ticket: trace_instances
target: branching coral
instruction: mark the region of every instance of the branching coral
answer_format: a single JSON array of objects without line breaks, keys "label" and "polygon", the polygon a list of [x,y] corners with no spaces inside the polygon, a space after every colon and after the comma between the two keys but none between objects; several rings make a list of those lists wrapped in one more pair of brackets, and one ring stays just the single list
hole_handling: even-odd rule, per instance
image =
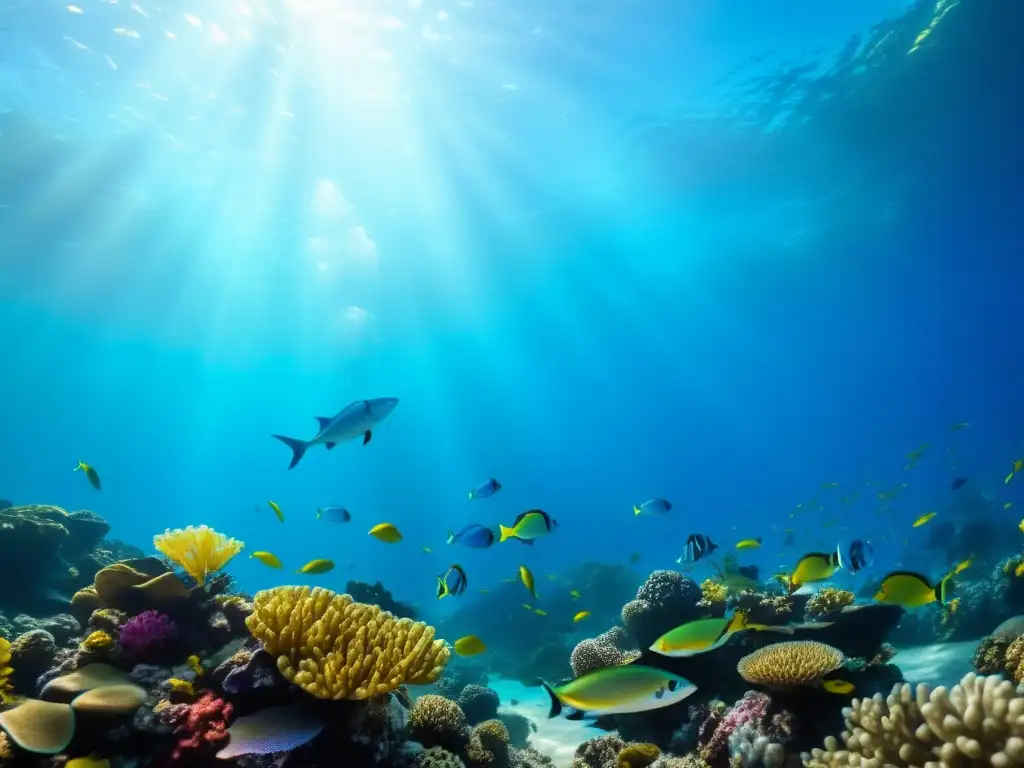
[{"label": "branching coral", "polygon": [[746,681],[760,685],[784,688],[815,684],[825,675],[841,667],[846,660],[841,651],[825,644],[813,641],[791,641],[768,645],[742,658],[737,666],[737,671]]},{"label": "branching coral", "polygon": [[1024,763],[1024,693],[1018,693],[1014,684],[997,676],[980,676],[970,673],[950,690],[940,687],[933,690],[923,683],[914,688],[908,684],[897,685],[886,699],[879,695],[869,699],[856,699],[844,711],[847,729],[839,738],[827,737],[824,749],[815,749],[804,761],[811,768],[835,768],[868,764],[903,767],[939,765],[950,768],[965,768],[981,765],[1003,768]]},{"label": "branching coral", "polygon": [[809,599],[805,608],[805,616],[810,619],[821,619],[840,611],[845,607],[853,604],[855,597],[853,592],[842,590],[832,587],[827,587],[822,589]]},{"label": "branching coral", "polygon": [[696,604],[703,607],[712,607],[724,603],[728,595],[728,590],[725,585],[715,581],[711,578],[707,578],[700,584],[701,598]]},{"label": "branching coral", "polygon": [[219,533],[204,525],[196,527],[190,526],[183,529],[168,530],[164,533],[154,536],[154,547],[161,553],[188,573],[200,586],[204,584],[209,576],[223,569],[231,559],[241,552],[244,546],[242,542]]},{"label": "branching coral", "polygon": [[423,623],[395,617],[376,606],[354,603],[351,597],[319,588],[285,586],[256,593],[254,611],[245,621],[253,636],[261,641],[266,651],[277,657],[278,668],[284,677],[319,699],[365,699],[394,690],[403,684],[422,684],[436,681],[451,656],[445,641],[434,639],[435,629]]}]

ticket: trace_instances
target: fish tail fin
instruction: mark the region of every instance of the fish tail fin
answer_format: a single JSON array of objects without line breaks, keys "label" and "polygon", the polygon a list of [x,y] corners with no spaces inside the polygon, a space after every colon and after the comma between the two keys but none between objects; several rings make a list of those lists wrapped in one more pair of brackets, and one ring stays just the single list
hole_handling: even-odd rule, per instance
[{"label": "fish tail fin", "polygon": [[74,469],[73,471],[77,471],[82,470],[85,465],[84,464],[81,460],[78,460],[78,464],[77,465]]},{"label": "fish tail fin", "polygon": [[317,508],[316,511],[316,519],[321,519],[322,517],[322,512],[321,508]]},{"label": "fish tail fin", "polygon": [[633,508],[634,515],[636,516],[641,514],[641,510],[638,506],[634,505]]},{"label": "fish tail fin", "polygon": [[935,596],[940,605],[947,607],[948,601],[949,583],[952,579],[955,573],[951,572],[943,577],[938,583],[934,590]]},{"label": "fish tail fin", "polygon": [[273,437],[279,440],[289,447],[293,453],[292,459],[288,468],[291,469],[297,465],[311,445],[307,442],[302,440],[296,439],[281,435],[274,434]]},{"label": "fish tail fin", "polygon": [[445,581],[442,577],[437,577],[437,599],[439,600],[448,595],[449,591],[447,585]]},{"label": "fish tail fin", "polygon": [[509,528],[499,524],[500,538],[499,543],[503,542],[510,538],[515,538],[515,532],[513,528]]},{"label": "fish tail fin", "polygon": [[541,685],[550,698],[551,704],[548,716],[549,718],[553,718],[559,715],[562,709],[562,703],[550,685],[541,679]]},{"label": "fish tail fin", "polygon": [[449,531],[448,530],[446,543],[451,544],[453,543],[455,539],[455,535],[453,531]]}]

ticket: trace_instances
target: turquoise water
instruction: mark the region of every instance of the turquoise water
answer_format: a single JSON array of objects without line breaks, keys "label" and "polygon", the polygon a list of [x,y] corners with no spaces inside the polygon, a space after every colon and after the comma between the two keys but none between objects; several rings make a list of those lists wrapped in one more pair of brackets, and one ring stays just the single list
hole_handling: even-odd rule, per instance
[{"label": "turquoise water", "polygon": [[[856,535],[874,540],[881,567],[946,568],[953,555],[923,541],[910,522],[953,501],[950,478],[965,474],[1001,526],[1014,531],[1013,490],[1001,481],[1020,449],[1017,297],[1020,187],[1011,173],[1017,110],[968,86],[979,73],[962,42],[977,32],[1000,35],[990,3],[964,3],[944,17],[918,56],[907,47],[936,15],[933,6],[878,0],[842,10],[786,3],[424,3],[148,6],[83,1],[79,6],[27,3],[3,5],[0,161],[0,322],[4,323],[0,497],[99,511],[119,538],[149,551],[155,532],[202,522],[284,560],[287,578],[341,590],[349,579],[378,581],[431,616],[449,609],[434,600],[435,576],[454,561],[466,566],[473,591],[515,575],[518,564],[556,575],[583,560],[623,563],[638,552],[637,582],[654,568],[672,566],[690,532],[724,543],[762,535],[766,546],[743,557],[768,572],[794,558],[779,543],[786,527],[797,527],[800,549],[825,548]],[[402,401],[369,442],[315,449],[291,472],[287,450],[270,433],[312,437],[316,415],[331,415],[353,400],[387,395]],[[474,521],[494,526],[538,506],[561,524],[542,546],[446,551],[445,533]],[[247,591],[280,584],[283,575],[242,556],[228,570]],[[849,506],[838,498],[852,488],[887,489],[913,481],[882,513],[869,490]],[[670,515],[637,519],[631,507],[653,496],[672,500]],[[287,574],[313,557],[334,559],[335,572],[313,578]],[[493,499],[467,502],[467,490],[493,475],[505,486]],[[351,509],[351,524],[316,521],[313,510],[331,503]],[[400,527],[404,542],[389,546],[366,535],[384,520]],[[98,493],[73,469],[81,458],[104,478]],[[911,474],[905,456],[923,443],[931,445]],[[1013,76],[992,65],[993,90]],[[816,501],[824,511],[793,512]]]}]

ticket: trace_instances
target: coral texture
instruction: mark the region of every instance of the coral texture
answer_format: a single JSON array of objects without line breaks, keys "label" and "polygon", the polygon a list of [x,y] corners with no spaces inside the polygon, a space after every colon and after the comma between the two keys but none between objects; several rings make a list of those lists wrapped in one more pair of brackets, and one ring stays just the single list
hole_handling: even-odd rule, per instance
[{"label": "coral texture", "polygon": [[980,676],[970,673],[951,689],[940,687],[932,689],[922,683],[915,688],[907,684],[896,685],[889,696],[884,698],[879,694],[870,699],[856,699],[844,711],[847,728],[839,738],[827,737],[824,749],[814,749],[804,762],[811,768],[837,768],[843,766],[882,765],[900,768],[914,766],[940,766],[952,768],[986,765],[1003,768],[1024,763],[1024,694],[1018,693],[1014,684],[997,676]]},{"label": "coral texture", "polygon": [[14,670],[10,667],[11,655],[11,644],[5,639],[0,636],[0,706],[8,701],[10,691],[13,690],[13,685],[8,681]]},{"label": "coral texture", "polygon": [[498,694],[493,690],[484,686],[470,684],[465,687],[459,695],[457,700],[458,704],[464,713],[469,724],[474,725],[496,717],[500,701]]},{"label": "coral texture", "polygon": [[855,597],[853,592],[842,590],[832,587],[825,587],[811,597],[808,601],[805,608],[805,616],[810,619],[820,619],[825,618],[854,603]]},{"label": "coral texture", "polygon": [[456,702],[436,694],[427,694],[416,700],[411,711],[408,724],[410,737],[426,747],[442,747],[454,752],[459,752],[466,739],[467,722],[464,714]]},{"label": "coral texture", "polygon": [[406,683],[421,684],[437,681],[451,654],[443,640],[434,640],[435,630],[426,624],[393,617],[376,606],[354,603],[351,597],[320,588],[285,586],[259,592],[255,597],[253,614],[245,620],[249,630],[277,660],[278,668],[285,678],[320,699],[365,699],[391,691]]},{"label": "coral texture", "polygon": [[160,711],[160,718],[174,726],[174,731],[179,737],[176,747],[172,753],[172,759],[179,760],[198,751],[217,751],[228,739],[228,721],[233,717],[233,706],[208,691],[192,704],[180,704],[167,706]]},{"label": "coral texture", "polygon": [[754,684],[776,687],[787,687],[814,684],[827,674],[841,667],[845,661],[843,653],[829,645],[813,641],[791,641],[768,645],[742,658],[737,665],[737,670],[743,679]]},{"label": "coral texture", "polygon": [[242,551],[244,544],[240,541],[223,535],[204,525],[196,527],[192,526],[181,529],[169,530],[155,536],[153,542],[155,549],[184,570],[200,585],[205,584],[208,577],[222,570],[232,558]]},{"label": "coral texture", "polygon": [[171,619],[158,611],[150,610],[141,613],[128,620],[119,631],[119,641],[122,648],[131,656],[140,657],[174,639],[178,634],[178,629]]}]

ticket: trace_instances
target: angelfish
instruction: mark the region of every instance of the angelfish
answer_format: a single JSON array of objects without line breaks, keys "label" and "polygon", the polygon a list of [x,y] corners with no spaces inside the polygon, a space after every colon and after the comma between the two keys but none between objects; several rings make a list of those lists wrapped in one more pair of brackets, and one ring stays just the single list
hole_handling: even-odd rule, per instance
[{"label": "angelfish", "polygon": [[390,414],[400,401],[396,398],[388,397],[356,401],[348,405],[333,417],[315,417],[319,426],[318,433],[311,439],[307,441],[276,434],[271,435],[285,444],[294,452],[288,469],[294,468],[302,458],[307,450],[313,446],[323,444],[329,451],[338,443],[362,437],[363,446],[372,439],[372,429]]},{"label": "angelfish", "polygon": [[696,691],[696,686],[683,678],[663,670],[636,664],[594,670],[562,685],[554,686],[541,681],[551,700],[550,717],[558,716],[565,706],[576,710],[566,718],[579,721],[586,717],[599,717],[604,715],[642,712],[669,706],[681,701]]}]

